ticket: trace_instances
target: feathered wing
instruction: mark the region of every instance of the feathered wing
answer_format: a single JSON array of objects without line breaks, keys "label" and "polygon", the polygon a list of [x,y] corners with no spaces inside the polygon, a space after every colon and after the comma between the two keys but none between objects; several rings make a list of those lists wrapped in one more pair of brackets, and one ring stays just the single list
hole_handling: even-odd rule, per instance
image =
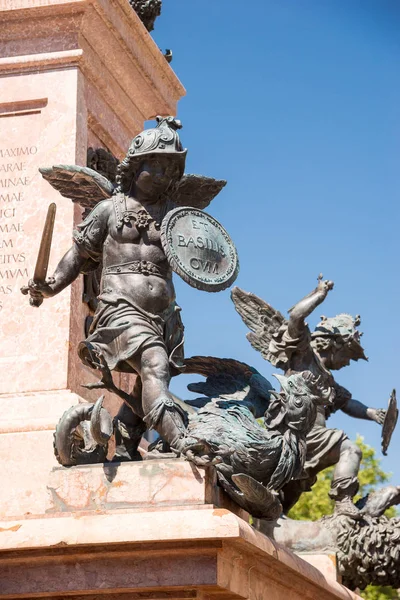
[{"label": "feathered wing", "polygon": [[202,375],[206,377],[214,375],[227,375],[240,376],[248,381],[253,374],[257,373],[256,369],[246,364],[234,359],[219,358],[210,356],[194,356],[185,360],[185,373]]},{"label": "feathered wing", "polygon": [[[62,195],[81,205],[82,207],[91,209],[100,201],[111,197],[115,188],[114,184],[105,177],[93,169],[76,165],[56,165],[39,169],[43,177]],[[187,174],[183,176],[171,194],[171,200],[175,206],[189,206],[200,209],[206,208],[226,184],[226,181],[198,175]]]},{"label": "feathered wing", "polygon": [[61,195],[70,199],[74,202],[79,204],[84,208],[92,209],[100,201],[111,197],[114,191],[114,185],[104,176],[90,168],[76,165],[55,165],[51,167],[40,168],[39,170],[45,180],[49,182]]},{"label": "feathered wing", "polygon": [[[249,390],[249,383],[251,377],[256,371],[244,363],[231,359],[223,359],[212,357],[196,356],[185,360],[185,374],[200,374],[207,378],[205,382],[189,384],[188,389],[193,392],[203,394],[209,398],[228,397],[231,399],[242,399]],[[186,402],[190,404],[191,400]]]},{"label": "feathered wing", "polygon": [[173,201],[176,206],[188,206],[200,209],[206,208],[226,184],[226,180],[216,180],[216,179],[199,175],[189,174],[185,174],[180,180],[171,196]]},{"label": "feathered wing", "polygon": [[246,325],[252,331],[246,336],[253,348],[261,353],[264,358],[274,366],[282,367],[282,357],[271,352],[270,343],[274,336],[277,336],[280,329],[287,321],[280,312],[254,294],[246,292],[238,287],[234,287],[231,292],[231,298],[237,311]]},{"label": "feathered wing", "polygon": [[212,398],[219,398],[237,401],[244,401],[251,403],[256,414],[260,416],[264,413],[268,405],[272,387],[271,383],[267,380],[253,368],[246,364],[232,359],[223,359],[214,357],[196,356],[185,360],[185,374],[199,374],[206,377],[206,382],[193,383],[188,385],[188,389],[193,392],[202,394],[206,397],[193,400],[185,400],[188,405],[202,407]]}]

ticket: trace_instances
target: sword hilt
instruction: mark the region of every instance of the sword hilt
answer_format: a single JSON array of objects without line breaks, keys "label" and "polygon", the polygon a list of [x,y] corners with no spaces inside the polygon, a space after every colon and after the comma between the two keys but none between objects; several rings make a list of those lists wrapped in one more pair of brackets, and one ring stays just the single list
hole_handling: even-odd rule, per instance
[{"label": "sword hilt", "polygon": [[33,307],[40,307],[43,302],[43,297],[36,298],[32,298],[32,296],[29,300],[30,305]]},{"label": "sword hilt", "polygon": [[[53,232],[56,210],[56,204],[52,202],[49,206],[43,231],[34,273],[33,280],[30,281],[28,286],[21,287],[21,291],[24,295],[28,295],[31,291],[35,284],[43,284],[46,282],[46,278],[49,260]],[[31,296],[29,301],[31,306],[38,307],[43,303],[44,296]]]},{"label": "sword hilt", "polygon": [[[33,297],[31,296],[29,300],[30,305],[34,307],[40,307],[43,302],[44,298],[43,296],[41,297]],[[24,295],[28,295],[30,292],[30,290],[29,286],[24,286],[20,288],[21,293]]]}]

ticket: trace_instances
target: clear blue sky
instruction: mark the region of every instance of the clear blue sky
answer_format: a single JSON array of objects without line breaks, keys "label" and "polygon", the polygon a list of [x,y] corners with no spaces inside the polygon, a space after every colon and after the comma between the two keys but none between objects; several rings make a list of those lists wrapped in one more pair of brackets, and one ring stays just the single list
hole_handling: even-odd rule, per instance
[{"label": "clear blue sky", "polygon": [[[336,284],[325,304],[308,320],[313,328],[321,313],[330,316],[342,312],[362,315],[363,341],[370,363],[358,362],[337,373],[337,381],[351,390],[354,397],[371,406],[385,407],[392,387],[400,387],[399,350],[399,259],[400,37],[400,3],[396,0],[255,0],[164,0],[162,14],[152,35],[160,48],[173,48],[173,68],[187,89],[187,95],[179,104],[178,115],[183,122],[182,143],[188,148],[187,171],[227,179],[228,184],[208,209],[228,230],[237,246],[242,267],[236,284],[259,295],[283,312],[313,288],[319,271]],[[201,354],[235,358],[253,365],[269,379],[274,370],[246,341],[246,329],[230,302],[229,291],[212,294],[194,290],[176,277],[177,294],[186,327],[186,355]],[[380,427],[374,423],[356,420],[337,412],[328,425],[344,429],[352,438],[359,432],[380,452]],[[393,473],[393,481],[400,484],[400,426],[382,466]],[[173,381],[172,389],[182,397],[191,397],[185,387],[192,378],[182,375]]]}]

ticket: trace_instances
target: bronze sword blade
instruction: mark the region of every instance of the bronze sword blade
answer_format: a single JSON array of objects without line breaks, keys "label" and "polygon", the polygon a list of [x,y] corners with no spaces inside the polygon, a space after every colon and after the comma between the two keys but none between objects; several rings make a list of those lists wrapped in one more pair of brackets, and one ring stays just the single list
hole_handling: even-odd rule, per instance
[{"label": "bronze sword blade", "polygon": [[33,278],[34,283],[44,283],[46,279],[49,261],[51,246],[53,232],[56,212],[56,204],[52,202],[49,206],[43,231],[40,245]]}]

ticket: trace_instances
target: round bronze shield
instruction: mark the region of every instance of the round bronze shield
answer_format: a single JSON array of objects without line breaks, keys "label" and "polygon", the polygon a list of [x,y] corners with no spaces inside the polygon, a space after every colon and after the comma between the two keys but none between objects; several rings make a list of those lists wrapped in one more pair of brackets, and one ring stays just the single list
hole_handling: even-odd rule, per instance
[{"label": "round bronze shield", "polygon": [[236,279],[239,269],[239,263],[236,249],[229,235],[216,219],[200,210],[189,207],[179,207],[168,213],[161,224],[161,239],[164,250],[171,268],[191,286],[205,291],[216,292],[228,288]]},{"label": "round bronze shield", "polygon": [[382,429],[382,452],[386,457],[388,448],[394,430],[396,426],[398,418],[398,412],[396,394],[396,390],[393,390],[389,400],[388,407]]}]

